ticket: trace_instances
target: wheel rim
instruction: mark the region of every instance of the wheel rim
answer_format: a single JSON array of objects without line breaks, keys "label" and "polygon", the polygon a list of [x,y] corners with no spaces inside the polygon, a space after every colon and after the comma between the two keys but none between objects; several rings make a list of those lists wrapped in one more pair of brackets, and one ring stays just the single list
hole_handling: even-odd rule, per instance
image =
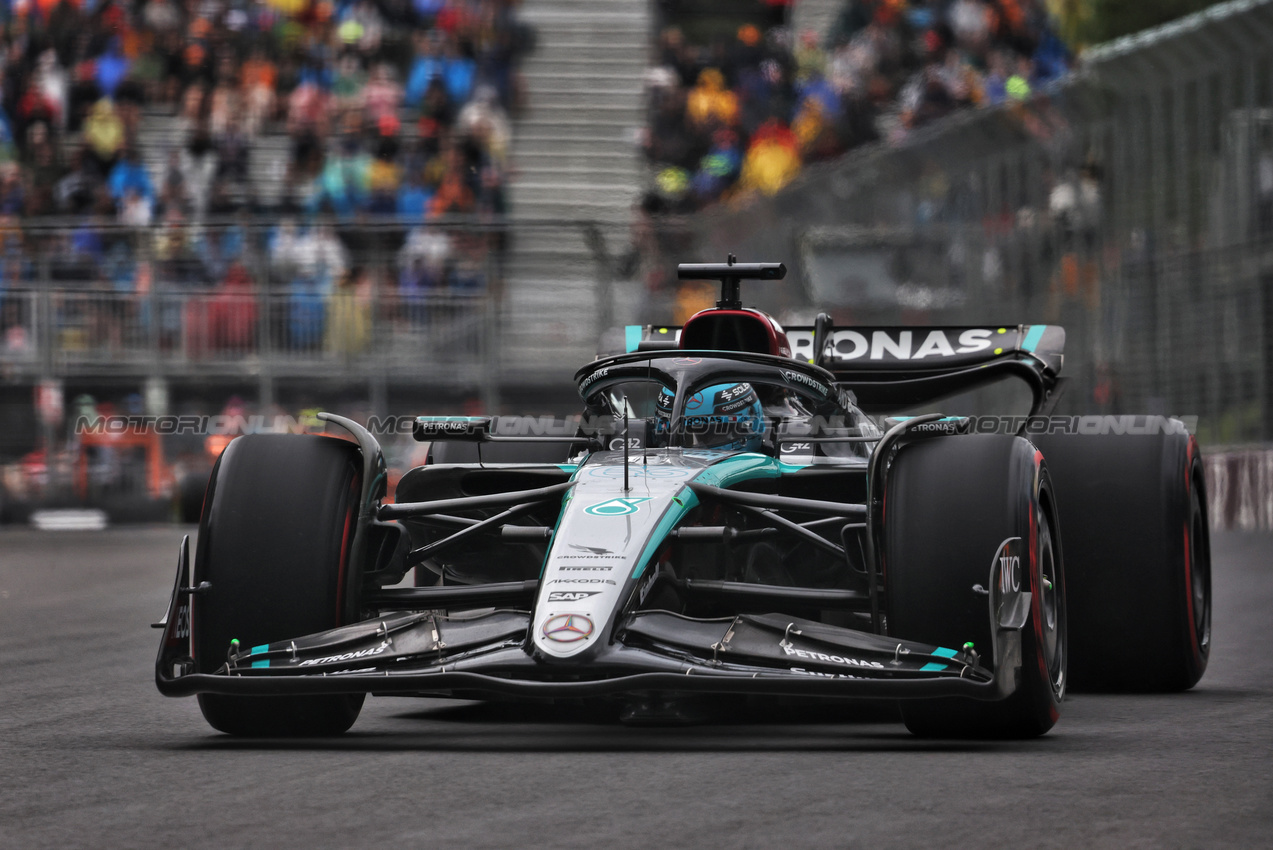
[{"label": "wheel rim", "polygon": [[1038,525],[1039,601],[1041,641],[1050,684],[1058,699],[1062,697],[1066,688],[1067,654],[1067,622],[1065,604],[1063,566],[1057,558],[1049,518],[1040,505],[1037,511]]}]

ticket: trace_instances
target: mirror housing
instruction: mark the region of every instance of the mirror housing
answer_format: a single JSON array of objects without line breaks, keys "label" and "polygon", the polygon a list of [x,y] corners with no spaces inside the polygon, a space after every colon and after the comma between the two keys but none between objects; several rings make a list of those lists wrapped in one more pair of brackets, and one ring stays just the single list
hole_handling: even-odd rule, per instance
[{"label": "mirror housing", "polygon": [[426,442],[440,440],[471,442],[485,442],[489,437],[493,416],[419,416],[414,419],[412,430],[413,438],[417,441]]}]

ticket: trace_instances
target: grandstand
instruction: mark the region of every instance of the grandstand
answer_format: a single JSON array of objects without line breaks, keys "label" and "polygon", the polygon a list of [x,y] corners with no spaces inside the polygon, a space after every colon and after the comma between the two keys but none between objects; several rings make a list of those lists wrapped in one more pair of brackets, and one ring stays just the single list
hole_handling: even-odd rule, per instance
[{"label": "grandstand", "polygon": [[[803,317],[811,295],[826,295],[825,268],[838,257],[874,263],[907,238],[911,301],[932,305],[933,281],[992,280],[1001,288],[956,293],[972,311],[978,291],[1035,310],[1059,256],[1065,263],[1063,286],[1089,297],[1099,258],[1061,249],[1100,191],[1100,163],[1044,137],[1054,114],[1037,92],[1089,91],[1057,82],[1067,63],[1038,0],[960,0],[939,4],[889,0],[661,4],[623,0],[271,0],[246,7],[153,0],[23,0],[4,23],[0,109],[0,364],[11,411],[9,457],[37,442],[30,406],[33,385],[119,398],[138,392],[159,407],[241,395],[260,405],[354,404],[376,411],[570,404],[569,374],[613,323],[670,319],[696,305],[694,292],[670,280],[676,260],[755,251],[782,256],[796,271],[776,308]],[[1265,133],[1258,91],[1246,112],[1207,112],[1234,138]],[[951,200],[972,162],[981,176],[980,222]],[[1258,185],[1229,163],[1216,166],[1226,186]],[[1045,184],[1057,199],[1016,196]],[[843,235],[847,223],[888,236]],[[1090,150],[1101,154],[1100,128],[1089,127]],[[1043,155],[1019,155],[1011,145],[1042,147]],[[934,319],[927,307],[903,316]]]},{"label": "grandstand", "polygon": [[[700,206],[754,182],[753,152],[760,138],[781,139],[800,129],[801,100],[813,87],[799,50],[821,38],[852,60],[864,37],[896,41],[933,33],[958,41],[945,22],[922,18],[925,4],[837,2],[662,6],[621,0],[413,0],[277,0],[249,7],[113,0],[90,7],[71,0],[16,4],[7,28],[1,127],[10,162],[0,183],[0,211],[18,217],[3,272],[14,342],[8,367],[42,380],[109,375],[193,383],[197,378],[256,379],[261,400],[273,400],[275,383],[324,375],[352,385],[368,383],[377,408],[393,383],[484,391],[493,403],[499,382],[520,387],[589,354],[604,326],[668,312],[665,260],[687,243],[668,236],[662,213],[688,208],[684,189],[695,162],[665,162],[650,144],[662,129],[646,120],[661,100],[685,97],[667,86],[668,32],[691,32],[671,61],[688,85],[720,56],[731,55],[726,81],[743,109],[724,124],[738,145],[740,169],[690,205]],[[895,68],[876,100],[899,94],[905,71],[930,70],[936,59],[924,53]],[[715,126],[688,127],[691,154]],[[998,0],[984,8],[1037,8],[1033,0]],[[50,286],[64,290],[56,310],[40,308]],[[900,109],[883,105],[882,122]],[[635,273],[638,285],[614,285]],[[750,103],[770,90],[773,102]],[[871,21],[849,13],[871,9]]]},{"label": "grandstand", "polygon": [[517,228],[507,267],[507,297],[502,305],[501,320],[507,352],[500,371],[520,382],[535,382],[570,358],[579,363],[593,354],[600,330],[608,324],[604,302],[614,293],[598,294],[599,264],[587,233],[600,221],[610,234],[621,234],[628,224],[645,172],[633,139],[643,120],[643,75],[648,63],[650,19],[648,4],[619,0],[541,0],[523,5],[521,15],[537,32],[537,49],[522,63],[528,106],[514,126],[511,160],[510,213]]}]

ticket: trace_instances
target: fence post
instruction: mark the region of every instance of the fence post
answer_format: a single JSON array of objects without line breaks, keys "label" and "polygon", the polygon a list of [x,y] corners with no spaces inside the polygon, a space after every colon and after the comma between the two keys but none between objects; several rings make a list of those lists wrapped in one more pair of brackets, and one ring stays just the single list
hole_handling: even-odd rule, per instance
[{"label": "fence post", "polygon": [[49,272],[49,258],[46,254],[39,261],[39,285],[33,305],[33,328],[35,332],[39,374],[41,380],[53,377],[56,358],[55,351],[56,341],[53,326],[51,291],[51,284]]},{"label": "fence post", "polygon": [[[482,297],[482,319],[478,342],[481,367],[481,400],[484,412],[488,414],[498,414],[501,405],[499,331],[499,305],[505,282],[498,277],[503,268],[493,247],[493,243],[505,244],[509,243],[508,222],[500,219],[487,230],[488,245],[483,257],[486,285]],[[496,232],[501,237],[498,241],[489,238]]]},{"label": "fence post", "polygon": [[[258,306],[257,325],[258,383],[258,407],[262,414],[267,415],[270,408],[274,406],[273,352],[271,324],[271,311],[272,303],[267,252],[268,248],[264,245],[258,243],[251,256],[252,274],[255,285],[255,297]],[[253,228],[255,239],[260,239],[262,234]]]},{"label": "fence post", "polygon": [[[46,253],[39,261],[39,288],[33,308],[37,313],[33,318],[33,324],[36,330],[36,340],[39,362],[39,373],[35,386],[38,387],[53,379],[55,367],[55,353],[54,349],[57,344],[53,328],[51,284],[49,270],[49,257]],[[51,487],[53,480],[52,475],[55,433],[52,424],[40,416],[40,433],[46,453],[46,461],[50,476],[49,481]]]},{"label": "fence post", "polygon": [[[373,416],[382,418],[387,416],[389,411],[389,393],[388,388],[390,357],[394,342],[386,328],[384,344],[378,344],[382,336],[380,326],[385,278],[384,266],[377,264],[372,271],[372,288],[368,320],[368,337],[366,345],[366,360],[370,365],[370,408]],[[389,253],[378,246],[375,255],[378,260]]]},{"label": "fence post", "polygon": [[161,347],[161,332],[163,320],[161,300],[158,293],[160,285],[157,262],[154,253],[154,239],[138,236],[138,258],[149,266],[149,285],[142,297],[145,302],[145,313],[148,317],[146,329],[146,346],[149,351],[152,374],[157,376],[161,374],[159,365],[163,362]]}]

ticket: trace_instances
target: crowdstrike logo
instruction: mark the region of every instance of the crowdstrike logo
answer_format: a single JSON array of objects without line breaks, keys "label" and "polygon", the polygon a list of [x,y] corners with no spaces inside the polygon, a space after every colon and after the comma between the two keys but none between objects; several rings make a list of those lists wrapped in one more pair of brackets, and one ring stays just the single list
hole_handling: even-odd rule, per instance
[{"label": "crowdstrike logo", "polygon": [[581,394],[586,392],[587,388],[600,379],[608,375],[610,370],[606,367],[601,369],[584,379],[579,385],[579,390]]},{"label": "crowdstrike logo", "polygon": [[830,391],[825,385],[813,378],[798,372],[783,369],[781,373],[785,380],[792,383],[799,383],[809,387],[824,395],[828,395]]}]

